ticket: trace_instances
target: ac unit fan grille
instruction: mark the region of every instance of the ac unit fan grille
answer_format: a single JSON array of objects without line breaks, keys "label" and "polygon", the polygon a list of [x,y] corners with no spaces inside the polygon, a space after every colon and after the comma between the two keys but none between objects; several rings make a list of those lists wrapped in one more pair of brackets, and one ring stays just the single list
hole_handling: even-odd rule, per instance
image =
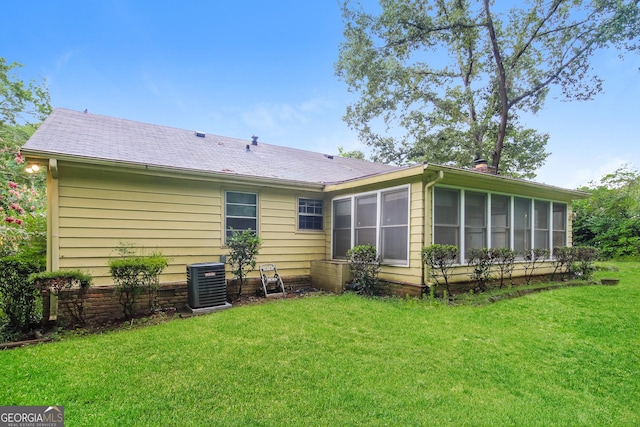
[{"label": "ac unit fan grille", "polygon": [[203,263],[187,265],[188,300],[190,308],[198,308],[218,306],[226,304],[227,295],[224,263]]}]

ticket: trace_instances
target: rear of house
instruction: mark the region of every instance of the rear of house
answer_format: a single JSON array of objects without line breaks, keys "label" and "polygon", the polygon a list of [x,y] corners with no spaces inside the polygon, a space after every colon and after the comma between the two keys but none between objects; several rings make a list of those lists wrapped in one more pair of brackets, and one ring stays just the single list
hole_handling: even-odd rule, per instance
[{"label": "rear of house", "polygon": [[469,280],[464,255],[472,247],[510,247],[516,250],[571,245],[571,200],[587,196],[583,193],[469,170],[426,164],[403,168],[272,145],[218,136],[61,109],[56,109],[22,149],[28,161],[48,166],[48,270],[80,269],[93,275],[98,285],[112,285],[106,264],[122,245],[132,245],[145,252],[160,251],[171,260],[161,278],[162,282],[185,285],[186,264],[218,261],[229,252],[224,242],[231,229],[253,229],[264,241],[257,263],[274,263],[289,285],[309,283],[338,292],[349,278],[344,260],[347,249],[366,242],[376,246],[384,264],[380,276],[396,293],[418,295],[430,280],[421,258],[421,248],[432,243],[451,243],[461,248],[457,281]]}]

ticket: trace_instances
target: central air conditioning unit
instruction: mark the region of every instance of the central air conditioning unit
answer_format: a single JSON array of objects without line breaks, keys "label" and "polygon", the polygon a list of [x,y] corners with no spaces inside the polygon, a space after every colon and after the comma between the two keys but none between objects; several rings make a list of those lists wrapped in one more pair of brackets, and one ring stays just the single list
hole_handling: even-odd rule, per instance
[{"label": "central air conditioning unit", "polygon": [[187,272],[188,304],[192,311],[199,309],[214,308],[224,308],[232,306],[227,303],[227,294],[224,263],[199,263],[186,266]]}]

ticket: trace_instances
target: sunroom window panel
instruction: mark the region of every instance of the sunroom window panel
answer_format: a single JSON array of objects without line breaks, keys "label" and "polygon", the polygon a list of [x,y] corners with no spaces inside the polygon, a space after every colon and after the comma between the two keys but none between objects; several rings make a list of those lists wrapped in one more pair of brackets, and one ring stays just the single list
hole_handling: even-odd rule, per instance
[{"label": "sunroom window panel", "polygon": [[510,248],[510,196],[500,195],[492,195],[491,200],[491,248]]},{"label": "sunroom window panel", "polygon": [[350,229],[342,229],[340,230],[334,230],[333,237],[333,246],[334,244],[333,253],[333,258],[338,259],[345,259],[347,251],[351,248],[351,233]]},{"label": "sunroom window panel", "polygon": [[532,249],[531,244],[531,199],[517,198],[514,198],[514,250],[520,252]]},{"label": "sunroom window panel", "polygon": [[534,203],[534,223],[535,227],[534,232],[534,248],[549,249],[549,212],[550,204],[549,202],[536,200]]},{"label": "sunroom window panel", "polygon": [[360,197],[356,198],[356,227],[375,227],[377,220],[377,195],[372,195],[368,196]]},{"label": "sunroom window panel", "polygon": [[562,203],[553,203],[553,247],[559,247],[566,246],[567,242],[567,205]]},{"label": "sunroom window panel", "polygon": [[343,259],[346,257],[346,253],[351,246],[351,199],[345,199],[341,200],[337,200],[333,202],[333,257],[337,259]]},{"label": "sunroom window panel", "polygon": [[383,216],[382,226],[399,225],[406,225],[408,216],[408,191],[405,189],[397,191],[390,192],[382,194],[382,218]]},{"label": "sunroom window panel", "polygon": [[377,246],[376,237],[377,237],[376,228],[360,228],[355,230],[356,237],[355,235],[356,240],[355,245],[365,245],[369,244],[373,246]]},{"label": "sunroom window panel", "polygon": [[465,192],[465,247],[467,252],[473,248],[481,248],[486,247],[486,203],[487,195],[483,193]]},{"label": "sunroom window panel", "polygon": [[435,188],[434,193],[434,235],[433,240],[435,244],[443,244],[460,246],[460,194],[459,190],[443,188]]},{"label": "sunroom window panel", "polygon": [[377,247],[377,196],[376,194],[356,198],[356,212],[355,241],[354,245],[361,245],[370,244]]},{"label": "sunroom window panel", "polygon": [[404,264],[408,259],[408,230],[409,194],[407,189],[387,192],[382,194],[382,212],[381,235],[381,254],[383,262],[391,264]]},{"label": "sunroom window panel", "polygon": [[437,225],[448,225],[459,226],[459,204],[460,192],[456,190],[441,188],[436,188],[434,198],[434,223]]},{"label": "sunroom window panel", "polygon": [[383,243],[382,248],[382,256],[383,262],[390,263],[404,263],[408,260],[407,247],[407,226],[401,227],[387,227],[382,229],[382,239]]}]

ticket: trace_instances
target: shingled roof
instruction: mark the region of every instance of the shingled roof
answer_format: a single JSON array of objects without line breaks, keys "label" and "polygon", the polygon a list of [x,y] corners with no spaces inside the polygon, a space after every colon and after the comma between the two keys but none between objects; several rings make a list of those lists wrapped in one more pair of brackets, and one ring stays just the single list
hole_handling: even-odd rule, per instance
[{"label": "shingled roof", "polygon": [[340,182],[397,170],[399,167],[355,159],[345,158],[259,142],[256,146],[249,141],[207,134],[203,137],[197,136],[196,132],[100,115],[56,108],[22,149],[24,155],[40,157],[53,157],[60,156],[88,161],[107,161],[204,172],[231,174],[320,184]]}]

